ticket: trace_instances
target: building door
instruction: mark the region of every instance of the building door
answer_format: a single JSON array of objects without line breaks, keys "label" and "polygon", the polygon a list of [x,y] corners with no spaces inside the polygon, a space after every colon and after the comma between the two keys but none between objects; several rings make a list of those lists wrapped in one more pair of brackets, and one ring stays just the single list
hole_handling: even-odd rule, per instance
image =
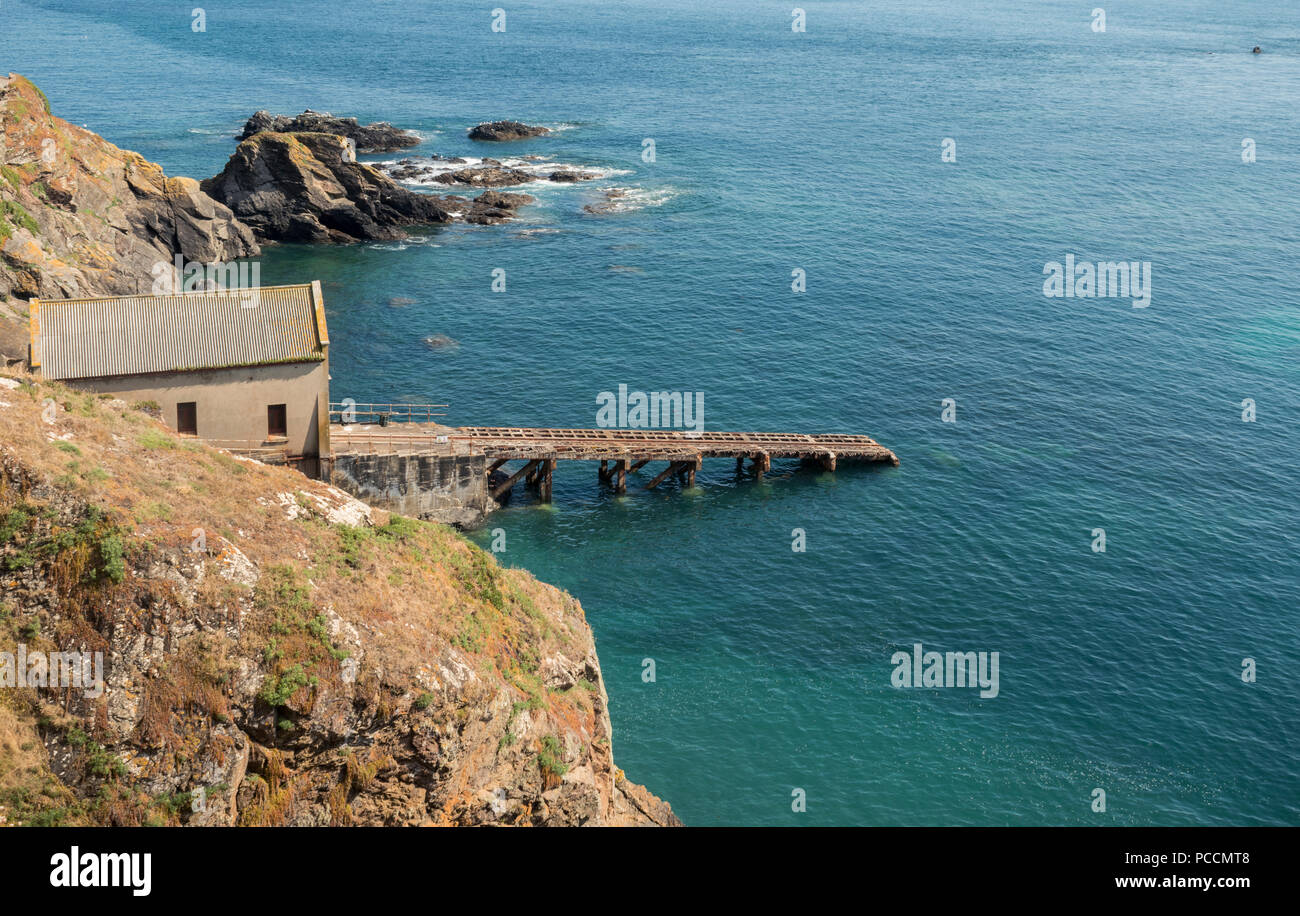
[{"label": "building door", "polygon": [[197,436],[197,415],[196,402],[177,403],[177,432],[183,435],[192,435]]},{"label": "building door", "polygon": [[268,438],[287,438],[287,412],[285,404],[268,405]]}]

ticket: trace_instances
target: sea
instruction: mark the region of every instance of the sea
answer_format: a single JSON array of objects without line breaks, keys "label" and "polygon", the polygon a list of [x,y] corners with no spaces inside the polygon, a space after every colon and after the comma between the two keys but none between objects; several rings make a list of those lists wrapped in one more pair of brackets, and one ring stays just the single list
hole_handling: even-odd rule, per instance
[{"label": "sea", "polygon": [[[249,114],[315,109],[416,130],[421,146],[364,160],[486,156],[595,171],[594,181],[517,187],[538,199],[508,225],[416,229],[407,240],[328,247],[268,246],[259,261],[263,284],[321,280],[329,320],[333,399],[444,404],[451,425],[595,427],[602,392],[698,392],[706,430],[868,434],[898,453],[899,467],[841,464],[835,474],[781,460],[760,480],[725,460],[707,461],[692,490],[672,481],[648,491],[649,466],[616,496],[588,463],[560,463],[550,505],[522,493],[470,537],[579,599],[594,632],[609,695],[616,764],[694,825],[1300,825],[1300,294],[1300,6],[1286,1],[1145,0],[1105,5],[1047,0],[876,0],[865,2],[514,0],[500,7],[461,0],[225,0],[209,5],[113,0],[5,0],[0,7],[0,68],[31,77],[61,116],[182,175],[203,178],[221,171]],[[1150,273],[1142,295],[1046,295],[1067,257],[1075,267],[1124,261]],[[915,652],[997,654],[996,691],[904,670]],[[501,146],[470,142],[468,127],[499,118],[549,126],[550,135]]]}]

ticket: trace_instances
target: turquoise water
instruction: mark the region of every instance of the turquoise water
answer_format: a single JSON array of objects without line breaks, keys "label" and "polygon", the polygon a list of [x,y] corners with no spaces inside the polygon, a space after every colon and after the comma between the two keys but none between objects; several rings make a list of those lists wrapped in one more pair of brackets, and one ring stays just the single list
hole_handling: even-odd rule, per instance
[{"label": "turquoise water", "polygon": [[[695,489],[609,494],[586,465],[561,466],[549,508],[520,502],[490,520],[508,536],[503,559],[577,595],[596,634],[611,701],[617,762],[694,824],[1300,824],[1297,519],[1300,316],[1292,271],[1300,258],[1300,16],[1290,3],[1135,2],[1111,9],[1105,34],[1089,29],[1088,4],[1003,0],[806,3],[808,32],[790,31],[790,3],[512,2],[504,35],[490,31],[490,3],[225,2],[208,10],[207,33],[192,33],[187,5],[9,1],[0,10],[0,65],[34,78],[61,114],[184,175],[213,175],[233,149],[232,134],[256,107],[292,114],[308,107],[415,127],[428,141],[414,153],[473,154],[465,127],[501,116],[565,128],[511,149],[617,173],[597,185],[633,188],[640,209],[593,217],[588,187],[547,188],[512,226],[431,230],[409,244],[267,249],[263,282],[323,281],[330,316],[334,397],[450,402],[454,424],[593,425],[597,393],[618,388],[704,391],[706,428],[869,433],[901,455],[899,469],[843,468],[833,476],[779,464],[763,482],[736,479],[729,461],[707,464]],[[1001,693],[891,687],[891,655],[918,642],[938,651],[999,651]],[[1153,302],[1043,297],[1043,264],[1075,257],[1152,261]],[[957,423],[940,422],[942,399],[957,400]],[[942,138],[957,140],[957,163],[941,162]],[[448,334],[459,347],[429,350],[428,335]],[[807,293],[790,292],[792,269],[807,271]],[[1258,661],[1258,682],[1240,680],[1244,657]],[[1241,422],[1242,399],[1257,401],[1258,422]],[[1257,141],[1258,162],[1240,161],[1245,137]],[[493,269],[507,270],[507,292],[491,292]],[[1090,550],[1093,528],[1106,529],[1106,553]],[[807,552],[790,550],[794,527],[807,531]],[[1094,787],[1107,791],[1107,812],[1090,810]],[[640,160],[643,138],[656,140],[656,162]],[[793,789],[806,790],[807,812],[791,811]]]}]

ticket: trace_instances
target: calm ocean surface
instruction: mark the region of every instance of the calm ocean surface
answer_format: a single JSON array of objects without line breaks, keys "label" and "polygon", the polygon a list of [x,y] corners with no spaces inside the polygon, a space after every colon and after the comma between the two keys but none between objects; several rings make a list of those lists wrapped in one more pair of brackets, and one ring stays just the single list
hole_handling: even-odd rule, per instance
[{"label": "calm ocean surface", "polygon": [[[843,468],[833,476],[779,464],[763,483],[735,479],[730,461],[707,463],[696,490],[603,492],[590,465],[561,466],[551,507],[518,503],[489,521],[508,536],[503,559],[575,594],[587,610],[609,686],[617,763],[694,824],[1300,824],[1300,816],[1299,299],[1300,10],[1293,2],[1133,2],[1111,7],[1105,34],[1091,31],[1088,4],[1034,0],[807,2],[807,33],[792,33],[789,3],[514,0],[504,34],[490,31],[490,3],[220,0],[207,6],[207,33],[191,32],[190,4],[8,0],[0,8],[0,67],[32,77],[60,115],[187,176],[216,174],[235,147],[232,135],[256,108],[291,114],[308,107],[416,128],[428,140],[414,154],[483,155],[463,134],[477,121],[508,117],[564,129],[508,149],[612,172],[595,186],[632,188],[621,213],[587,215],[593,186],[526,188],[540,199],[510,226],[432,230],[408,243],[266,250],[262,282],[323,281],[330,322],[334,398],[450,402],[452,424],[593,426],[597,393],[618,388],[703,391],[706,428],[868,433],[900,454],[899,469]],[[891,655],[919,641],[929,650],[1000,652],[1000,691],[893,689]],[[1152,261],[1153,301],[1044,298],[1043,264],[1076,259]],[[942,399],[957,400],[957,423],[940,422]],[[957,140],[957,163],[941,162],[942,138]],[[807,293],[790,291],[792,269],[807,271]],[[1242,163],[1242,138],[1257,142],[1258,162]],[[460,344],[435,351],[422,341],[438,333]],[[1258,682],[1242,683],[1245,657],[1258,661]],[[1257,401],[1258,422],[1242,422],[1242,399]],[[507,270],[507,292],[491,292],[493,269]],[[806,529],[807,552],[790,550],[794,527]],[[807,791],[807,813],[790,810],[793,790]],[[1093,788],[1106,790],[1106,813],[1091,811]],[[1106,553],[1090,550],[1095,527],[1106,529]],[[642,139],[655,139],[657,161],[642,162]]]}]

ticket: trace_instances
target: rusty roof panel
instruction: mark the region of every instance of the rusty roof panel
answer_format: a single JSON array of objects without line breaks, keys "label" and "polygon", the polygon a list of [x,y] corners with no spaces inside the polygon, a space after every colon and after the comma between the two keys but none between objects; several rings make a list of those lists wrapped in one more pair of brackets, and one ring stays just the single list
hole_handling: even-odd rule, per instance
[{"label": "rusty roof panel", "polygon": [[72,379],[319,360],[324,356],[328,338],[323,315],[313,297],[313,284],[252,289],[209,291],[159,296],[140,296],[40,301],[32,310],[33,362],[47,379]]}]

